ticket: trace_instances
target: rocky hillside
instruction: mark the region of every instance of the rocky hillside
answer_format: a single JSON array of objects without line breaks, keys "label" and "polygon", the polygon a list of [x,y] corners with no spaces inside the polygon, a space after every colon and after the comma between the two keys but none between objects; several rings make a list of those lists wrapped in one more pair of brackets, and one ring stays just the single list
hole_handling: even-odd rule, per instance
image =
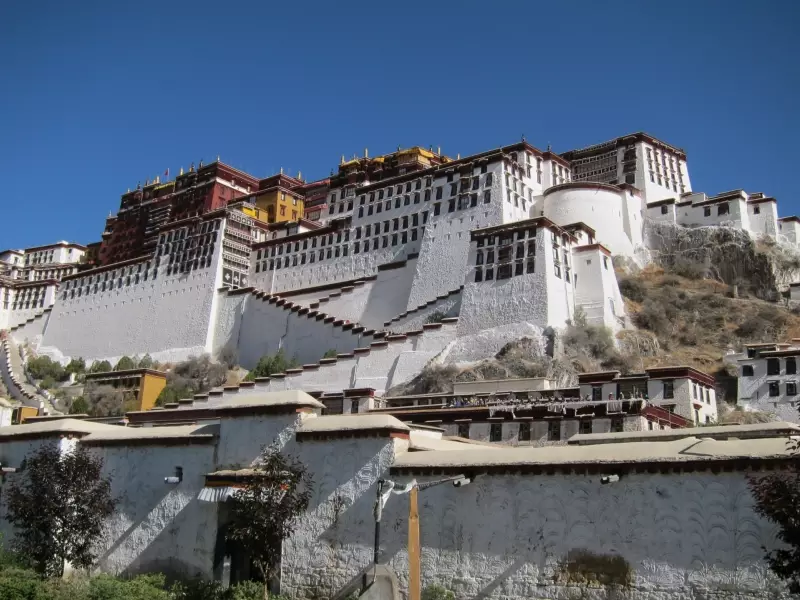
[{"label": "rocky hillside", "polygon": [[621,266],[617,273],[631,323],[636,328],[620,332],[615,343],[609,330],[585,324],[579,314],[558,338],[544,346],[552,348],[550,355],[541,352],[542,344],[535,340],[523,339],[508,345],[496,355],[467,366],[431,366],[412,381],[388,392],[393,395],[452,391],[452,382],[523,377],[546,376],[555,379],[560,386],[574,385],[579,373],[600,370],[617,369],[624,373],[635,373],[652,366],[687,365],[721,377],[731,374],[722,361],[727,350],[739,350],[744,343],[783,340],[800,337],[800,311],[788,307],[785,302],[770,302],[756,297],[747,285],[732,286],[715,280],[679,275],[655,266],[636,272]]}]

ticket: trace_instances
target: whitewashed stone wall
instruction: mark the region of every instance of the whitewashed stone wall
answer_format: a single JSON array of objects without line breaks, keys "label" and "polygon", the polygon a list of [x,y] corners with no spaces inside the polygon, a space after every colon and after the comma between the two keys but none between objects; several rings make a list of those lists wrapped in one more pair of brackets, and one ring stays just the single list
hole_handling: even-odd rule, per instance
[{"label": "whitewashed stone wall", "polygon": [[324,319],[303,315],[268,300],[249,294],[244,303],[237,344],[240,364],[246,368],[253,368],[261,356],[275,353],[282,349],[288,358],[295,358],[301,363],[315,363],[331,348],[339,353],[348,353],[361,346],[364,342],[360,334],[354,334],[352,329],[345,330],[341,325],[335,326],[332,322],[326,323]]},{"label": "whitewashed stone wall", "polygon": [[[626,475],[614,484],[600,485],[600,475],[508,476],[482,475],[463,489],[444,484],[419,493],[423,586],[438,584],[454,591],[458,599],[493,597],[515,599],[585,598],[598,600],[616,597],[644,600],[667,598],[702,598],[739,599],[784,598],[763,561],[763,546],[775,548],[775,527],[756,515],[744,473],[695,473],[670,475]],[[606,557],[621,556],[633,571],[631,588],[623,591],[583,585],[565,585],[558,580],[559,564],[574,549]],[[393,496],[385,510],[383,555],[398,574],[403,588],[407,587],[408,559],[406,550],[407,500]],[[347,542],[364,539],[362,554],[370,548],[368,531],[343,539]]]},{"label": "whitewashed stone wall", "polygon": [[163,265],[158,267],[159,273],[157,278],[126,286],[65,299],[60,297],[54,307],[42,340],[42,350],[46,352],[51,349],[59,359],[66,361],[73,357],[82,357],[88,361],[106,359],[113,363],[123,356],[143,355],[149,353],[154,360],[163,361],[185,360],[188,356],[211,352],[213,308],[215,295],[221,283],[220,244],[210,268],[167,276]]},{"label": "whitewashed stone wall", "polygon": [[51,310],[39,310],[31,317],[32,321],[27,320],[8,332],[17,343],[29,342],[33,347],[37,347],[40,343],[45,329],[50,318]]},{"label": "whitewashed stone wall", "polygon": [[[739,375],[738,382],[738,404],[745,408],[774,414],[776,419],[796,423],[800,422],[800,415],[798,411],[798,402],[800,396],[787,394],[787,382],[794,382],[796,387],[800,379],[800,375],[787,373],[785,357],[778,358],[779,364],[779,373],[775,375],[767,375],[767,358],[757,358],[748,359],[744,353],[736,364]],[[769,381],[778,382],[778,396],[769,396]],[[753,376],[742,376],[742,366],[750,366],[753,370]]]},{"label": "whitewashed stone wall", "polygon": [[[504,220],[504,198],[506,194],[503,163],[497,162],[488,166],[486,174],[481,174],[478,166],[473,169],[473,176],[482,177],[484,181],[488,173],[492,172],[492,185],[480,187],[477,206],[449,212],[449,184],[444,176],[436,178],[434,188],[442,186],[444,190],[443,199],[431,203],[441,203],[441,213],[437,216],[432,215],[423,239],[412,288],[406,308],[411,309],[463,285],[466,272],[471,230],[502,224]],[[491,194],[491,202],[485,204],[483,194],[488,190]],[[461,180],[457,175],[452,182],[457,183]],[[522,212],[517,220],[524,218]]]},{"label": "whitewashed stone wall", "polygon": [[[387,438],[362,438],[325,441],[304,441],[296,444],[299,457],[308,466],[314,478],[314,493],[308,514],[292,537],[284,543],[281,571],[281,592],[296,598],[331,598],[370,564],[373,556],[371,542],[374,532],[373,505],[377,480],[386,474],[397,453],[407,448],[407,441]],[[398,505],[406,506],[406,497],[396,496],[391,500]],[[384,521],[384,529],[395,527],[394,521]]]},{"label": "whitewashed stone wall", "polygon": [[574,183],[567,187],[544,194],[544,216],[561,226],[582,222],[595,229],[598,241],[608,247],[613,254],[633,256],[635,247],[642,244],[643,236],[643,206],[641,198],[626,190],[614,191],[596,185]]},{"label": "whitewashed stone wall", "polygon": [[575,299],[575,307],[583,310],[589,324],[606,326],[615,332],[623,327],[625,311],[624,304],[618,285],[611,257],[606,255],[599,247],[588,249],[574,248],[572,261],[574,277],[573,284]]},{"label": "whitewashed stone wall", "polygon": [[[98,570],[113,573],[163,572],[173,576],[192,577],[199,576],[210,577],[213,569],[217,522],[217,504],[198,501],[197,497],[205,482],[205,474],[215,469],[215,448],[213,443],[199,445],[124,445],[90,446],[104,460],[104,474],[111,476],[113,496],[120,501],[110,521],[98,563]],[[175,475],[175,466],[183,467],[183,481],[178,484],[165,484],[164,478]]]},{"label": "whitewashed stone wall", "polygon": [[386,328],[394,332],[405,332],[419,330],[430,321],[429,319],[433,314],[442,315],[447,318],[455,318],[460,314],[462,299],[462,290],[449,293],[443,298],[438,298],[421,307],[416,310],[407,312],[405,316],[401,317],[396,317],[390,321],[388,325],[384,324]]},{"label": "whitewashed stone wall", "polygon": [[[751,231],[746,202],[744,198],[736,198],[716,203],[698,205],[699,202],[703,202],[708,199],[704,193],[698,193],[685,197],[676,207],[677,224],[690,227],[695,226],[729,226]],[[729,212],[720,215],[718,206],[727,204]],[[706,208],[710,209],[709,216],[704,213]]]}]

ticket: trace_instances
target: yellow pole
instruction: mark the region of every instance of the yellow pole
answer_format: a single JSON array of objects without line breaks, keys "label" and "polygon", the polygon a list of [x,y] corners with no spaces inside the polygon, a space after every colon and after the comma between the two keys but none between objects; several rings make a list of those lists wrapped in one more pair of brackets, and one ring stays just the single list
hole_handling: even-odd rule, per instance
[{"label": "yellow pole", "polygon": [[411,490],[409,496],[409,518],[408,541],[409,571],[409,600],[420,600],[421,596],[421,588],[420,573],[421,569],[420,560],[421,555],[420,546],[419,524],[418,501],[418,489],[415,485]]}]

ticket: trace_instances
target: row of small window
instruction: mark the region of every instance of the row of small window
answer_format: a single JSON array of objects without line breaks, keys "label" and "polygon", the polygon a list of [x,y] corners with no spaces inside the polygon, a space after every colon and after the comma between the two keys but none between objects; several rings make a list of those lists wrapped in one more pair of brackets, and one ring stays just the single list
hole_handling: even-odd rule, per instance
[{"label": "row of small window", "polygon": [[[392,196],[393,190],[398,195],[403,193],[404,189],[403,183],[385,188],[377,191],[377,199],[382,200],[385,194],[387,198]],[[413,188],[419,191],[422,187],[422,180],[418,179],[413,182],[409,181],[405,183],[405,192],[410,192]],[[425,182],[425,187],[432,187],[432,177],[426,177]],[[341,197],[343,199],[353,193],[352,189],[348,188],[347,192],[343,191]],[[338,193],[334,192],[331,195],[331,202],[336,202]],[[370,192],[369,201],[373,202],[376,196],[376,192]],[[364,204],[365,195],[360,196],[360,203]]]},{"label": "row of small window", "polygon": [[[462,210],[478,206],[479,202],[477,193],[470,194],[464,194],[457,198],[451,198],[448,202],[447,212],[451,213],[457,210]],[[442,203],[437,202],[433,204],[433,215],[436,216],[440,215],[442,210]],[[485,190],[482,203],[487,204],[491,202],[491,190]]]},{"label": "row of small window", "polygon": [[[357,215],[360,219],[364,217],[366,207],[366,216],[370,216],[374,214],[379,214],[384,211],[390,211],[392,208],[392,200],[386,200],[386,201],[359,207]],[[410,194],[404,196],[395,198],[394,207],[396,210],[402,206],[409,206],[412,202]],[[413,199],[413,204],[419,204],[421,201],[419,193],[415,193]],[[430,200],[430,190],[425,190],[424,199],[426,202]]]},{"label": "row of small window", "polygon": [[[23,302],[17,302],[13,303],[11,309],[14,310],[20,310],[34,308],[43,308],[44,304],[44,298],[42,297],[41,299]],[[6,302],[5,307],[7,310],[8,306]]]},{"label": "row of small window", "polygon": [[[779,358],[767,358],[767,375],[770,376],[781,375],[781,367]],[[785,358],[785,369],[783,374],[790,375],[797,374],[797,363],[796,358],[792,357]],[[742,377],[750,377],[754,376],[754,365],[742,365]]]},{"label": "row of small window", "polygon": [[685,187],[681,182],[680,186],[673,180],[670,186],[670,181],[664,177],[663,181],[661,175],[654,175],[653,171],[649,173],[651,182],[667,188],[668,190],[671,187],[674,192],[678,192],[680,187],[680,193],[684,193]]},{"label": "row of small window", "polygon": [[[497,261],[502,263],[511,260],[514,246],[509,245],[507,246],[499,247],[496,254],[494,249],[490,248],[485,251],[479,249],[476,253],[475,264],[479,266],[484,264],[491,265],[495,262],[495,256],[497,256]],[[536,251],[536,239],[531,239],[526,243],[519,243],[515,245],[515,250],[513,258],[519,260],[528,257],[535,257]],[[558,249],[554,248],[556,255],[556,261],[558,258],[557,254]],[[566,253],[565,255],[565,263],[566,261]]]},{"label": "row of small window", "polygon": [[[547,441],[561,441],[562,433],[562,421],[556,419],[548,421]],[[532,422],[520,422],[518,426],[517,437],[517,441],[532,441]],[[489,431],[489,442],[499,442],[503,441],[503,423],[491,423]],[[578,433],[583,434],[589,434],[593,432],[593,423],[591,419],[579,419]],[[610,425],[611,432],[622,432],[624,429],[624,417],[612,417]],[[470,438],[471,423],[458,423],[458,436],[464,438]]]},{"label": "row of small window", "polygon": [[[36,264],[47,264],[52,262],[54,257],[54,251],[49,251],[45,252],[38,252],[31,254],[25,254],[25,265]],[[69,252],[71,255],[71,248]]]},{"label": "row of small window", "polygon": [[[93,283],[98,283],[102,281],[106,281],[113,280],[117,278],[121,279],[127,275],[131,275],[135,273],[141,273],[150,269],[150,261],[127,267],[124,267],[118,271],[107,271],[101,274],[91,275],[72,280],[66,282],[64,286],[66,290],[88,287]],[[160,263],[157,258],[154,262],[156,266]]]},{"label": "row of small window", "polygon": [[[509,279],[513,276],[519,276],[535,272],[535,259],[531,258],[526,261],[517,261],[513,263],[507,263],[498,265],[488,266],[485,268],[475,267],[474,282],[490,281],[495,279],[495,267],[496,269],[496,279],[499,280]],[[567,278],[569,278],[569,272],[567,269]],[[558,277],[560,277],[560,268]]]},{"label": "row of small window", "polygon": [[[317,240],[320,240],[319,247],[350,241],[350,229],[335,233],[311,238],[311,244],[308,239],[275,246],[271,248],[257,251],[256,260],[268,257],[273,257],[303,250],[313,249],[317,247]],[[384,233],[408,229],[419,226],[420,220],[423,226],[427,224],[429,211],[424,211],[420,213],[415,213],[377,223],[354,227],[352,236],[357,240],[363,237],[367,238],[374,234],[379,235],[382,227]],[[415,233],[412,241],[416,239]]]},{"label": "row of small window", "polygon": [[[276,269],[286,268],[300,265],[311,264],[320,261],[349,256],[349,244],[344,244],[339,246],[331,247],[317,251],[302,252],[297,254],[256,262],[255,273]],[[353,242],[352,247],[353,254],[386,248],[413,242],[419,239],[419,229],[415,228],[407,231],[375,237],[371,240],[367,239]]]},{"label": "row of small window", "polygon": [[[528,227],[530,228],[503,232],[499,234],[483,236],[476,238],[476,244],[479,249],[485,246],[494,246],[496,243],[501,246],[513,243],[514,239],[521,241],[527,237],[531,241],[535,240],[537,233],[537,227]],[[554,245],[558,243],[558,237],[554,235],[553,241]]]},{"label": "row of small window", "polygon": [[[776,397],[780,396],[780,381],[768,381],[768,395],[771,397]],[[785,384],[785,395],[790,396],[797,396],[797,382],[793,381],[786,381]]]},{"label": "row of small window", "polygon": [[[61,295],[61,300],[79,298],[83,295],[89,295],[93,293],[103,292],[115,289],[115,279],[111,279],[98,282],[93,284],[70,289],[64,291]],[[138,284],[149,279],[157,280],[158,268],[153,268],[152,270],[148,269],[141,273],[130,274],[125,276],[121,276],[116,279],[116,289]],[[170,274],[170,267],[167,273]]]},{"label": "row of small window", "polygon": [[161,234],[159,240],[159,244],[163,244],[175,241],[183,240],[190,237],[200,234],[205,234],[219,230],[221,221],[219,220],[202,223],[199,227],[195,226],[190,229],[188,228],[182,228],[174,230]]},{"label": "row of small window", "polygon": [[60,279],[62,276],[71,274],[73,270],[71,267],[66,269],[60,269],[45,271],[43,272],[39,271],[35,271],[33,275],[33,281],[38,281],[50,279]]},{"label": "row of small window", "polygon": [[203,255],[208,254],[213,254],[215,245],[215,239],[212,235],[210,238],[204,239],[202,243],[195,243],[195,239],[185,243],[183,241],[172,244],[168,243],[161,247],[157,248],[155,257],[168,255],[172,257],[178,254],[189,251],[196,252],[201,252]]},{"label": "row of small window", "polygon": [[309,249],[309,240],[310,238],[310,248],[313,249],[317,247],[318,239],[320,248],[344,242],[348,242],[350,238],[350,230],[348,229],[336,233],[308,238],[298,241],[281,244],[263,250],[258,250],[256,256],[256,260],[260,260],[261,258],[281,256],[282,255]]}]

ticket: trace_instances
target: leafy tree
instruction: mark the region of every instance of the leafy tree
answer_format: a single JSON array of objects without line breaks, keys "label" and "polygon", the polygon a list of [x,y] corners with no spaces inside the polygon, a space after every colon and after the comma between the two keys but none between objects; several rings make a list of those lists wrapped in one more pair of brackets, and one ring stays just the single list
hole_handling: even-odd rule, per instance
[{"label": "leafy tree", "polygon": [[57,444],[51,443],[42,446],[25,458],[23,471],[10,483],[7,500],[7,521],[16,527],[14,548],[29,558],[35,570],[41,574],[62,577],[66,560],[78,568],[88,569],[95,561],[94,547],[102,531],[104,522],[114,511],[117,501],[111,497],[111,480],[102,476],[102,459],[94,456],[82,445],[63,455]]},{"label": "leafy tree", "polygon": [[145,354],[138,362],[138,368],[147,369],[152,369],[155,363],[152,358],[149,354]]},{"label": "leafy tree", "polygon": [[84,358],[73,358],[64,369],[67,374],[76,374],[84,373],[86,369],[86,364]]},{"label": "leafy tree", "polygon": [[[778,577],[786,582],[791,593],[796,595],[800,594],[800,468],[794,462],[783,469],[751,476],[748,481],[750,489],[755,501],[755,512],[778,525],[779,529],[777,538],[788,547],[767,552],[765,558],[769,567]],[[792,442],[793,446],[791,449],[795,455],[799,449],[797,442]]]},{"label": "leafy tree", "polygon": [[275,447],[266,447],[256,463],[252,475],[243,489],[230,500],[230,520],[225,534],[226,542],[238,544],[249,557],[262,578],[264,599],[268,598],[268,583],[275,576],[279,563],[283,540],[293,533],[302,514],[307,510],[311,496],[312,478],[306,467],[295,459],[283,456]]},{"label": "leafy tree", "polygon": [[57,362],[46,356],[40,356],[29,360],[27,364],[28,371],[33,378],[37,380],[43,380],[49,378],[55,381],[61,381],[67,378],[64,368]]},{"label": "leafy tree", "polygon": [[89,370],[90,373],[99,373],[108,372],[112,371],[112,366],[109,361],[104,360],[102,361],[95,361],[92,365]]},{"label": "leafy tree", "polygon": [[84,396],[77,396],[72,402],[69,409],[69,414],[89,414],[89,405]]},{"label": "leafy tree", "polygon": [[225,365],[211,360],[208,354],[197,357],[191,357],[187,360],[177,364],[167,373],[167,384],[160,394],[156,401],[157,406],[187,398],[191,398],[194,394],[206,392],[212,388],[223,385],[226,379],[227,369]]},{"label": "leafy tree", "polygon": [[119,371],[135,369],[137,368],[137,364],[134,360],[127,356],[122,356],[114,367],[114,371]]}]

